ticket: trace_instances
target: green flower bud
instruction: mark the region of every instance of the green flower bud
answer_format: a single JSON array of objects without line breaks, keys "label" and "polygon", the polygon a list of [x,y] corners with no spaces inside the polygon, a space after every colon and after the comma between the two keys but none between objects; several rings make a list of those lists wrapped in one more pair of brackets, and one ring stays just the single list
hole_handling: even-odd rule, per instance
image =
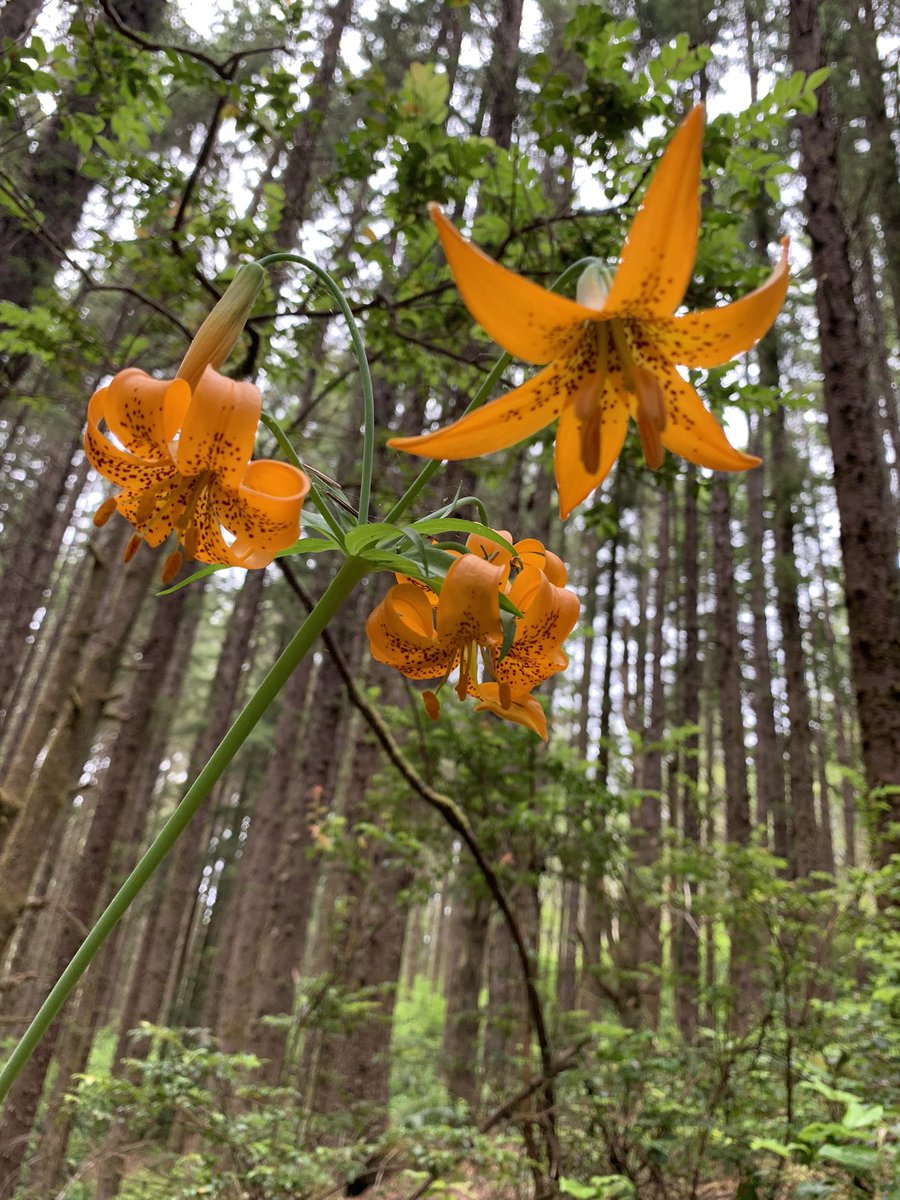
[{"label": "green flower bud", "polygon": [[189,347],[176,376],[185,379],[192,389],[196,387],[207,366],[218,368],[232,351],[245,325],[266,277],[265,268],[254,262],[240,268],[226,291],[204,321]]}]

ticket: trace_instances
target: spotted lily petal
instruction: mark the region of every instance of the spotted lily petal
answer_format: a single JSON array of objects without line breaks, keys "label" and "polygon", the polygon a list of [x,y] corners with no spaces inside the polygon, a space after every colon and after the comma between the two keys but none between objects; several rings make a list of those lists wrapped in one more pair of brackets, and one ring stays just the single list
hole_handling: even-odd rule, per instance
[{"label": "spotted lily petal", "polygon": [[536,285],[502,266],[464,238],[436,204],[431,204],[429,208],[457,286],[470,313],[492,338],[510,354],[532,364],[544,363],[569,352],[578,340],[582,321],[597,316],[594,311]]},{"label": "spotted lily petal", "polygon": [[110,430],[128,451],[143,458],[160,458],[167,454],[169,445],[181,424],[191,398],[190,388],[184,380],[157,380],[137,368],[127,368],[116,375],[106,389],[103,404],[103,414]]},{"label": "spotted lily petal", "polygon": [[565,585],[567,578],[567,570],[563,561],[554,553],[546,548],[543,543],[536,539],[524,539],[515,543],[515,548],[523,565],[535,567],[543,570],[550,582],[560,587]]},{"label": "spotted lily petal", "polygon": [[731,445],[719,423],[705,407],[694,387],[680,376],[672,367],[658,377],[666,401],[667,423],[660,440],[665,448],[695,464],[714,470],[739,471],[758,466],[761,461],[758,457],[740,452]]},{"label": "spotted lily petal", "polygon": [[700,213],[700,170],[704,111],[699,105],[691,111],[679,127],[656,168],[643,201],[631,225],[603,312],[608,315],[667,315],[673,312],[681,301],[690,278],[696,254]]},{"label": "spotted lily petal", "polygon": [[515,637],[509,650],[496,666],[497,681],[510,685],[513,695],[530,690],[566,666],[568,659],[560,646],[574,627],[580,610],[580,603],[573,592],[553,585],[543,572],[533,567],[525,567],[512,584],[509,595],[510,601],[523,611],[523,618],[517,622]]},{"label": "spotted lily petal", "polygon": [[433,627],[432,609],[422,592],[411,584],[399,584],[391,587],[386,596],[369,616],[366,627],[372,656],[412,679],[432,679],[446,674],[456,662],[457,651],[454,646],[442,643],[437,639]]},{"label": "spotted lily petal", "polygon": [[213,471],[222,485],[236,487],[240,485],[252,453],[261,410],[261,396],[258,388],[251,384],[232,380],[207,367],[195,390],[182,425],[176,456],[179,471],[185,475],[196,475],[205,470]]},{"label": "spotted lily petal", "polygon": [[164,451],[158,459],[148,460],[116,447],[100,430],[100,423],[106,419],[106,405],[109,389],[104,387],[93,394],[88,406],[87,423],[84,438],[85,453],[94,468],[114,485],[129,491],[139,491],[157,484],[163,479],[175,473],[175,465],[168,451]]},{"label": "spotted lily petal", "polygon": [[242,485],[235,491],[214,484],[212,500],[218,524],[235,537],[228,549],[228,559],[234,565],[254,570],[268,565],[279,551],[288,548],[298,537],[302,505],[309,488],[309,480],[304,474],[288,464],[273,460],[256,460],[248,466]]},{"label": "spotted lily petal", "polygon": [[561,518],[565,519],[571,511],[596,489],[610,471],[620,452],[626,435],[629,417],[629,403],[622,391],[617,391],[612,381],[607,383],[598,418],[599,460],[595,471],[586,470],[581,460],[581,440],[580,423],[572,407],[563,413],[558,426],[555,449],[555,469]]},{"label": "spotted lily petal", "polygon": [[510,704],[505,707],[501,704],[498,683],[484,683],[479,688],[479,701],[475,711],[489,711],[505,720],[524,726],[537,734],[545,741],[548,739],[546,717],[538,700],[527,692],[512,698]]},{"label": "spotted lily petal", "polygon": [[503,565],[493,563],[472,554],[462,556],[451,565],[444,580],[437,609],[437,636],[442,641],[459,645],[474,641],[483,646],[500,645],[503,639],[499,611],[499,596],[505,572]]},{"label": "spotted lily petal", "polygon": [[784,303],[788,281],[788,241],[786,237],[781,244],[782,248],[779,262],[765,282],[752,292],[736,301],[716,308],[668,318],[648,324],[648,332],[669,361],[692,367],[715,367],[730,361],[734,356],[751,348],[767,331]]},{"label": "spotted lily petal", "polygon": [[555,361],[522,385],[456,421],[443,429],[416,437],[390,439],[388,444],[393,448],[428,458],[455,460],[491,453],[507,448],[529,437],[551,423],[561,412],[565,403],[577,393],[581,379],[576,356]]}]

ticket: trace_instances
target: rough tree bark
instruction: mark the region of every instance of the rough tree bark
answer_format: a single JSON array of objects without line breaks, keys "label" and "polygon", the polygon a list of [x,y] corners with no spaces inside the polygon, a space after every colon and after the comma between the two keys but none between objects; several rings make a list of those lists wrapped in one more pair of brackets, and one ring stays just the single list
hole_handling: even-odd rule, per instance
[{"label": "rough tree bark", "polygon": [[[897,536],[876,412],[867,388],[863,345],[855,303],[846,221],[842,210],[836,122],[828,83],[820,88],[817,114],[799,119],[808,231],[810,237],[823,368],[824,395],[840,520],[853,675],[860,725],[863,763],[872,798],[876,862],[884,865],[900,847],[900,660],[900,585],[897,566]],[[808,73],[825,65],[817,0],[791,0],[789,18],[790,52],[795,67]]]},{"label": "rough tree bark", "polygon": [[[698,799],[699,757],[700,690],[696,683],[701,674],[698,582],[699,564],[696,469],[691,465],[686,472],[684,486],[684,529],[682,553],[682,622],[684,634],[684,649],[680,659],[678,685],[679,725],[696,727],[696,732],[687,735],[682,744],[681,767],[682,784],[680,801],[682,842],[685,850],[700,849],[700,816]],[[698,925],[692,912],[697,891],[695,879],[688,872],[680,884],[682,894],[677,897],[673,918],[673,963],[675,970],[674,1002],[676,1022],[683,1037],[689,1042],[695,1041],[698,1025],[698,1002],[700,970]]]},{"label": "rough tree bark", "polygon": [[[57,979],[80,945],[83,929],[89,926],[101,894],[114,842],[130,803],[146,805],[151,797],[133,795],[129,787],[144,741],[168,656],[172,650],[189,592],[184,589],[158,602],[151,630],[142,647],[142,654],[126,704],[129,712],[119,731],[81,853],[77,861],[78,881],[69,891],[65,918],[59,921],[56,942],[52,955],[51,975]],[[0,1177],[9,1182],[18,1178],[40,1101],[46,1075],[65,1017],[60,1013],[19,1076],[0,1117]],[[76,771],[80,770],[80,759],[71,759]]]},{"label": "rough tree bark", "polygon": [[96,615],[95,627],[81,657],[54,734],[0,858],[0,946],[6,946],[21,913],[33,875],[43,851],[47,826],[64,807],[73,783],[77,783],[76,769],[85,761],[113,681],[150,580],[157,567],[153,555],[145,554],[128,570],[120,570],[117,589]]},{"label": "rough tree bark", "polygon": [[619,962],[625,1019],[634,1026],[655,1027],[659,1017],[662,953],[660,933],[660,905],[655,898],[647,898],[647,888],[657,891],[650,877],[658,863],[662,825],[662,741],[665,731],[666,710],[662,674],[662,659],[664,651],[664,625],[669,565],[669,514],[668,493],[661,487],[658,502],[658,529],[653,590],[653,615],[648,648],[647,638],[646,597],[641,595],[638,631],[637,679],[635,689],[635,719],[640,721],[644,702],[645,656],[649,648],[651,663],[651,685],[649,718],[643,729],[643,738],[636,771],[641,797],[638,807],[632,814],[632,846],[620,917],[621,932]]}]

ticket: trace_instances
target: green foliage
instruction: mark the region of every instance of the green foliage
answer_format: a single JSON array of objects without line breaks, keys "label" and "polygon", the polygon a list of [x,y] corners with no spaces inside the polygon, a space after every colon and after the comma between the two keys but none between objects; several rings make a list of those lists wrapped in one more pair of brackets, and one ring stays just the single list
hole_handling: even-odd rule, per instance
[{"label": "green foliage", "polygon": [[201,1149],[180,1154],[148,1149],[145,1161],[129,1174],[120,1195],[128,1200],[225,1200],[238,1193],[252,1200],[303,1200],[352,1172],[353,1156],[349,1151],[307,1143],[304,1116],[296,1094],[289,1089],[265,1087],[252,1080],[258,1061],[250,1054],[223,1054],[197,1033],[144,1026],[141,1033],[153,1037],[157,1050],[147,1061],[133,1062],[130,1079],[115,1079],[97,1074],[83,1077],[78,1095],[79,1118],[98,1140],[114,1119],[125,1122],[131,1136],[140,1139],[177,1121],[196,1139]]}]

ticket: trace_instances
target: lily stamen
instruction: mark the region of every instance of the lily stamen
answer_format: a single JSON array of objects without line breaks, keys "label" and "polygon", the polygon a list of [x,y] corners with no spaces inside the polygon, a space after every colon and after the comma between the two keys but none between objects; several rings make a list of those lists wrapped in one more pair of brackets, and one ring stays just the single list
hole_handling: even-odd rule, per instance
[{"label": "lily stamen", "polygon": [[664,452],[660,435],[665,431],[667,424],[667,414],[664,397],[659,382],[651,372],[642,367],[634,367],[634,378],[637,401],[637,423],[644,456],[648,466],[652,469],[658,469],[664,460]]},{"label": "lily stamen", "polygon": [[161,574],[161,581],[165,586],[172,582],[178,573],[184,561],[184,557],[180,551],[174,550],[166,559]]},{"label": "lily stamen", "polygon": [[187,529],[181,539],[181,543],[184,550],[185,557],[190,561],[195,560],[198,546],[198,534],[196,524],[192,523]]},{"label": "lily stamen", "polygon": [[104,526],[115,512],[118,505],[117,497],[109,497],[101,503],[93,518],[93,525],[98,528]]},{"label": "lily stamen", "polygon": [[178,536],[187,558],[191,560],[195,559],[198,543],[198,534],[195,521],[195,515],[198,503],[206,488],[210,478],[210,471],[203,471],[197,477],[193,484],[183,511],[175,522],[173,527]]},{"label": "lily stamen", "polygon": [[617,318],[608,322],[609,328],[618,357],[626,389],[631,393],[635,393],[634,368],[634,360],[625,332],[623,322]]}]

